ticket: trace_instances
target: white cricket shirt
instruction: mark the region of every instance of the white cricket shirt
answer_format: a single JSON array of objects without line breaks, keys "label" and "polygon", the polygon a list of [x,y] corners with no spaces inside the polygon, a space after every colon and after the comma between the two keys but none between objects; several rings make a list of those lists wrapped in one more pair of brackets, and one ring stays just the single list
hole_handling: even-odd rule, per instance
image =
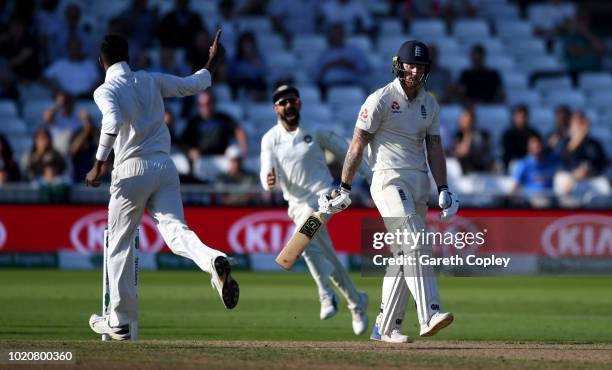
[{"label": "white cricket shirt", "polygon": [[94,99],[103,116],[101,132],[118,135],[113,146],[115,155],[114,167],[118,168],[125,160],[132,158],[143,158],[158,153],[169,154],[171,142],[169,131],[164,122],[164,107],[163,98],[189,96],[203,91],[211,85],[211,75],[206,69],[199,70],[194,74],[184,78],[160,73],[151,73],[143,71],[132,72],[127,63],[119,62],[108,68],[106,72],[105,82],[94,91]]},{"label": "white cricket shirt", "polygon": [[368,146],[367,159],[373,171],[391,169],[405,169],[416,170],[424,172],[428,171],[424,146],[424,139],[426,135],[440,135],[439,106],[434,97],[422,88],[414,100],[410,101],[403,90],[398,79],[394,79],[393,81],[370,95],[362,106],[356,123],[357,127],[375,135]]},{"label": "white cricket shirt", "polygon": [[[274,167],[277,178],[277,184],[280,183],[284,199],[290,202],[312,202],[316,194],[327,190],[332,186],[333,180],[326,163],[324,149],[330,150],[337,158],[344,159],[349,144],[333,131],[320,128],[311,129],[301,125],[294,131],[287,131],[279,121],[275,126],[266,132],[261,141],[261,163],[260,178],[263,188],[268,190],[267,181],[267,175]],[[369,178],[371,174],[367,166],[362,162],[359,170],[363,177]]]}]

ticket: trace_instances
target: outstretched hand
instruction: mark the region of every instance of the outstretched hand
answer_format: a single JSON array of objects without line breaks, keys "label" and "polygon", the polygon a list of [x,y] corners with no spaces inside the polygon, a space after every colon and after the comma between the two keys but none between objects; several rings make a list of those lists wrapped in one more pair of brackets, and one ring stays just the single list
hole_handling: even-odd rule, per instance
[{"label": "outstretched hand", "polygon": [[205,69],[212,73],[219,63],[224,58],[225,54],[225,49],[220,42],[220,38],[222,33],[221,29],[217,30],[217,31],[213,42],[209,49],[209,58],[206,64]]}]

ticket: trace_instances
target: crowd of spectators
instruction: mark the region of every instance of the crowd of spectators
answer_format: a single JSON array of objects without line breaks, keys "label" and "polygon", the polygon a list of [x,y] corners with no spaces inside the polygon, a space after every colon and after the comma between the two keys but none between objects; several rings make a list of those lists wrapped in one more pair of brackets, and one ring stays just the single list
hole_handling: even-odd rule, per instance
[{"label": "crowd of spectators", "polygon": [[[215,84],[228,86],[229,97],[236,104],[243,102],[267,102],[269,92],[278,81],[271,81],[272,70],[267,49],[254,32],[240,27],[237,16],[268,15],[274,33],[280,35],[285,46],[291,48],[297,34],[324,34],[327,38],[326,48],[311,58],[312,64],[301,66],[324,98],[330,88],[338,86],[359,86],[367,89],[364,76],[377,72],[364,49],[346,41],[348,37],[361,35],[369,40],[376,40],[381,31],[377,22],[361,0],[221,0],[217,2],[217,17],[209,19],[195,10],[188,0],[175,0],[171,8],[162,13],[155,1],[133,0],[101,29],[86,21],[83,4],[62,0],[27,0],[12,2],[0,1],[0,98],[15,101],[19,107],[27,98],[24,88],[38,83],[53,94],[54,103],[41,112],[39,127],[34,129],[31,150],[18,159],[8,137],[0,132],[0,183],[27,181],[42,187],[50,199],[63,199],[68,185],[81,182],[94,157],[99,133],[99,118],[89,110],[77,107],[76,101],[91,100],[93,91],[105,77],[97,62],[97,44],[106,32],[121,34],[129,40],[131,68],[185,76],[201,68],[207,61],[212,30],[223,27],[222,41],[228,50],[226,60],[214,77]],[[463,174],[478,173],[507,175],[515,180],[513,195],[550,197],[583,191],[584,180],[605,175],[608,163],[602,143],[590,133],[589,116],[582,110],[559,104],[555,111],[555,127],[551,132],[543,131],[530,118],[530,105],[514,104],[509,122],[497,122],[505,127],[501,136],[493,135],[479,123],[474,109],[481,104],[508,104],[500,71],[487,65],[487,49],[481,44],[470,45],[469,64],[458,76],[440,64],[439,46],[430,42],[431,66],[427,87],[441,104],[460,104],[465,108],[456,123],[442,123],[453,130],[444,134],[448,157],[457,159]],[[244,165],[244,161],[259,150],[248,145],[259,140],[248,137],[250,131],[237,117],[219,108],[214,92],[210,90],[190,99],[168,99],[166,121],[173,137],[173,152],[185,159],[182,173],[185,181],[206,182],[206,177],[193,175],[203,166],[202,158],[221,156],[226,159],[225,172],[215,177],[215,183],[257,188],[256,178]],[[548,11],[535,29],[535,34],[562,48],[569,74],[576,80],[582,71],[601,70],[607,45],[589,28],[589,15],[572,4],[550,0]],[[414,19],[435,17],[444,20],[450,29],[455,19],[478,17],[478,0],[452,1],[411,1],[389,0],[389,11],[402,22],[403,31],[408,32]],[[224,199],[229,204],[248,202],[250,198],[237,196]]]}]

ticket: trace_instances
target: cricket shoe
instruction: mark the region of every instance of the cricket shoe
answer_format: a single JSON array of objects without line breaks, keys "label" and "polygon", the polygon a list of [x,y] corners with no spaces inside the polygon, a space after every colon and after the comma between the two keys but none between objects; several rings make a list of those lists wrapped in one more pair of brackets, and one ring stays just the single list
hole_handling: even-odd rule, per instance
[{"label": "cricket shoe", "polygon": [[211,275],[211,284],[218,292],[224,305],[228,309],[232,309],[237,305],[239,298],[239,285],[236,280],[233,279],[231,275],[231,268],[229,260],[223,256],[217,256],[214,260]]},{"label": "cricket shoe", "polygon": [[413,342],[413,338],[409,336],[402,334],[399,327],[394,327],[389,335],[380,335],[380,340],[384,342],[393,343],[411,343]]},{"label": "cricket shoe", "polygon": [[125,325],[118,327],[111,327],[108,323],[107,316],[102,316],[95,314],[91,314],[89,321],[89,325],[92,330],[98,334],[111,336],[110,337],[115,340],[128,340],[131,338],[129,325]]},{"label": "cricket shoe", "polygon": [[359,303],[357,307],[351,309],[352,317],[352,325],[355,335],[361,335],[367,330],[368,326],[367,308],[368,302],[368,295],[364,292],[358,292],[359,299]]},{"label": "cricket shoe", "polygon": [[320,319],[323,320],[330,318],[336,315],[338,310],[338,303],[336,294],[333,292],[329,293],[325,293],[320,296],[321,307],[320,312]]},{"label": "cricket shoe", "polygon": [[448,326],[453,322],[454,318],[453,314],[449,312],[446,313],[436,312],[429,320],[428,324],[426,326],[422,326],[420,332],[420,336],[423,337],[433,336],[442,329]]}]

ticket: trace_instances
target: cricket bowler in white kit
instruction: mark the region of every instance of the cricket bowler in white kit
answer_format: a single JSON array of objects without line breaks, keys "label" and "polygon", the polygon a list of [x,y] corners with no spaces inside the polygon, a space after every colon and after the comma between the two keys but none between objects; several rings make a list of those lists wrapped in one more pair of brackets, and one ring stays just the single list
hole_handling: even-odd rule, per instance
[{"label": "cricket bowler in white kit", "polygon": [[239,294],[238,284],[230,275],[230,265],[225,254],[203,244],[198,237],[185,223],[177,171],[170,157],[170,137],[168,129],[164,123],[164,107],[163,98],[188,96],[202,92],[211,85],[211,71],[223,55],[223,47],[218,43],[220,31],[209,51],[209,60],[204,68],[185,78],[141,71],[132,72],[128,64],[128,42],[120,36],[112,35],[106,36],[101,46],[99,61],[106,72],[105,82],[94,91],[94,100],[103,114],[100,141],[93,168],[86,176],[87,186],[100,186],[99,176],[112,148],[115,154],[110,193],[108,224],[109,243],[108,248],[108,274],[110,295],[109,316],[91,315],[90,326],[97,334],[108,334],[112,339],[125,340],[130,338],[129,323],[137,319],[138,307],[136,292],[132,279],[135,267],[129,261],[132,255],[131,238],[139,224],[145,210],[152,216],[165,242],[174,253],[191,259],[203,270],[210,273],[213,287],[217,289],[225,307],[231,309],[237,305]]},{"label": "cricket bowler in white kit", "polygon": [[[261,142],[261,168],[260,175],[262,186],[267,190],[271,190],[279,183],[285,199],[289,204],[288,215],[298,227],[318,208],[317,202],[320,195],[331,191],[333,180],[326,163],[324,149],[329,150],[340,159],[346,154],[347,145],[345,141],[331,130],[319,129],[311,129],[300,124],[300,115],[301,103],[298,90],[294,86],[282,85],[273,94],[273,107],[278,117],[277,124],[264,135]],[[321,303],[320,319],[324,320],[335,315],[337,311],[337,297],[327,281],[331,280],[345,298],[352,315],[352,324],[354,333],[361,336],[369,325],[366,311],[368,299],[367,294],[357,291],[352,280],[340,262],[335,252],[326,227],[324,224],[303,253],[308,268],[317,285]],[[371,172],[364,162],[358,165],[361,175],[370,180]]]},{"label": "cricket bowler in white kit", "polygon": [[[458,199],[447,189],[446,164],[440,137],[439,106],[434,97],[422,87],[427,78],[430,62],[427,46],[419,41],[408,41],[401,45],[397,56],[393,60],[393,72],[396,78],[389,84],[371,94],[361,108],[351,144],[344,163],[341,186],[337,193],[322,196],[319,201],[321,211],[331,213],[339,212],[349,206],[351,183],[358,165],[361,161],[363,150],[367,146],[367,157],[374,173],[371,188],[371,194],[389,232],[400,230],[417,233],[425,229],[425,222],[430,185],[428,174],[428,164],[439,191],[439,206],[443,209],[440,216],[444,220],[449,219],[458,211]],[[387,269],[383,284],[381,312],[374,327],[372,339],[398,343],[411,342],[412,338],[401,333],[400,329],[410,293],[415,298],[421,336],[431,336],[450,324],[453,320],[453,314],[443,312],[432,266],[417,265]],[[418,244],[412,246],[396,245],[394,253],[414,257],[418,263],[418,255],[431,254],[431,246]]]}]

